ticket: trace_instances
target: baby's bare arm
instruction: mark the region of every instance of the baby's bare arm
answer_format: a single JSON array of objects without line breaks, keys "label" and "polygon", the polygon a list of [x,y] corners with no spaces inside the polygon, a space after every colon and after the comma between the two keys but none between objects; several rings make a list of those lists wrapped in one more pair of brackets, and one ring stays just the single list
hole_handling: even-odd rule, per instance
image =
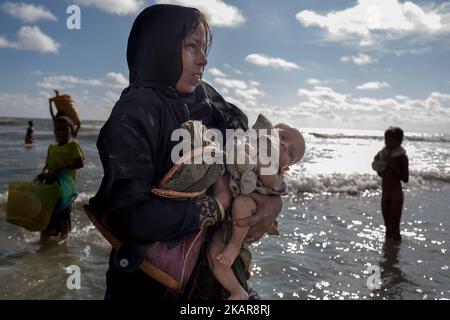
[{"label": "baby's bare arm", "polygon": [[219,177],[214,184],[213,187],[214,198],[219,202],[221,203],[225,211],[226,209],[230,207],[232,199],[232,195],[231,191],[229,187],[229,176],[225,175],[220,177]]},{"label": "baby's bare arm", "polygon": [[266,168],[268,171],[269,166],[267,166],[263,167],[259,161],[258,160],[257,169],[257,173],[258,177],[265,187],[274,188],[278,181],[278,176],[277,174],[267,175],[262,174],[261,170],[264,168]]}]

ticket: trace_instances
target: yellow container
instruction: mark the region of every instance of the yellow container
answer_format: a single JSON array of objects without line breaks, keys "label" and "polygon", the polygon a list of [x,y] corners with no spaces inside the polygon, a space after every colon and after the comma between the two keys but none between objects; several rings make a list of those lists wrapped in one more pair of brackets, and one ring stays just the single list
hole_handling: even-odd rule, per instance
[{"label": "yellow container", "polygon": [[67,95],[61,95],[57,92],[56,96],[52,97],[51,99],[54,103],[56,107],[58,112],[62,112],[72,120],[76,126],[80,126],[81,124],[76,108],[74,106],[71,96]]},{"label": "yellow container", "polygon": [[42,231],[47,227],[52,213],[60,197],[60,192],[56,183],[48,185],[39,182],[17,181],[10,181],[8,189],[7,210],[6,219],[9,223],[21,226],[31,231]]}]

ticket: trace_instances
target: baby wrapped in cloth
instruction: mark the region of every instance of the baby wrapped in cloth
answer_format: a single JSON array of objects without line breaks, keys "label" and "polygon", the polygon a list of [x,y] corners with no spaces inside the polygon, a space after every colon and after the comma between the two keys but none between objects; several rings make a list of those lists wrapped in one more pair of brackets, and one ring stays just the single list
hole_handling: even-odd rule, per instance
[{"label": "baby wrapped in cloth", "polygon": [[[209,139],[206,134],[206,129],[199,121],[188,121],[180,127],[187,130],[192,140],[202,141],[202,147],[192,148],[193,151],[182,157],[163,178],[156,188],[151,189],[154,194],[165,197],[182,199],[188,197],[194,197],[204,193],[224,172],[225,166],[218,163],[206,164],[202,159],[197,158],[211,153],[212,148],[217,156],[225,156],[218,143]],[[250,152],[244,156],[246,160],[243,164],[235,162],[226,165],[226,169],[230,175],[229,186],[234,196],[241,194],[247,195],[253,192],[268,195],[285,195],[288,191],[282,174],[277,173],[277,182],[273,188],[265,187],[257,176],[257,155]],[[259,116],[252,128],[257,132],[258,142],[266,138],[268,149],[278,156],[278,136],[272,123],[262,115]],[[251,260],[251,254],[247,247],[251,244],[245,240],[241,250],[241,256],[244,260],[246,277],[249,278],[249,268]],[[222,225],[224,233],[224,242],[227,242],[232,230],[231,223],[231,211]],[[246,134],[237,136],[237,140],[230,146],[234,149],[234,154],[239,154],[239,143],[246,143]],[[271,235],[279,235],[277,221],[275,221],[267,234]],[[199,160],[199,164],[195,164],[195,159]],[[265,131],[260,132],[261,128]]]},{"label": "baby wrapped in cloth", "polygon": [[[283,195],[287,194],[287,186],[281,173],[276,173],[277,181],[273,188],[266,187],[260,180],[257,173],[257,162],[262,146],[261,141],[265,139],[267,143],[267,150],[271,150],[275,155],[279,155],[279,145],[278,136],[272,123],[264,116],[260,114],[252,128],[256,133],[257,140],[252,142],[250,138],[250,144],[257,144],[259,147],[255,153],[245,152],[245,163],[242,164],[235,161],[231,164],[227,164],[227,170],[230,174],[230,183],[229,185],[234,197],[240,194],[247,195],[254,192],[266,195]],[[247,142],[245,133],[244,135],[237,137],[237,141],[232,146],[236,155],[242,148],[242,144],[248,143]],[[278,223],[276,220],[268,234],[271,235],[279,235],[278,228]]]}]

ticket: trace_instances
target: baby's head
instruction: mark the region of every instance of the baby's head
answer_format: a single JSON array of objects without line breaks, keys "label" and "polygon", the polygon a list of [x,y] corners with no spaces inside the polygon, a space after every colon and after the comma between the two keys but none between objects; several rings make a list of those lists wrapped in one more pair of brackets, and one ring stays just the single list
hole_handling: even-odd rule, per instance
[{"label": "baby's head", "polygon": [[288,125],[283,123],[279,123],[274,126],[277,131],[279,136],[280,148],[280,157],[279,159],[280,169],[283,174],[288,168],[288,167],[298,162],[303,158],[305,151],[305,141],[302,135],[299,130]]}]

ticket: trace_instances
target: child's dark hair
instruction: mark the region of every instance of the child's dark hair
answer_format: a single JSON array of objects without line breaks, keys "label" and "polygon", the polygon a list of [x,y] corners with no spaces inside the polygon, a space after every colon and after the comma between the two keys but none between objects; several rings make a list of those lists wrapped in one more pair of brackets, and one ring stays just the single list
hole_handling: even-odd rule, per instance
[{"label": "child's dark hair", "polygon": [[210,29],[207,17],[201,12],[199,10],[195,9],[195,15],[191,17],[189,17],[184,28],[182,36],[184,38],[188,36],[194,32],[198,25],[203,25],[205,34],[206,44],[205,42],[204,54],[207,56],[212,43],[212,33]]},{"label": "child's dark hair", "polygon": [[33,121],[29,121],[28,124],[29,126],[33,126]]},{"label": "child's dark hair", "polygon": [[404,133],[402,129],[398,127],[393,127],[391,126],[385,131],[384,136],[386,138],[392,138],[399,141],[400,143],[403,141]]},{"label": "child's dark hair", "polygon": [[64,115],[60,115],[60,116],[55,117],[54,121],[54,125],[56,125],[56,123],[60,121],[64,122],[68,124],[71,130],[72,134],[73,134],[75,127],[73,121],[68,117]]}]

